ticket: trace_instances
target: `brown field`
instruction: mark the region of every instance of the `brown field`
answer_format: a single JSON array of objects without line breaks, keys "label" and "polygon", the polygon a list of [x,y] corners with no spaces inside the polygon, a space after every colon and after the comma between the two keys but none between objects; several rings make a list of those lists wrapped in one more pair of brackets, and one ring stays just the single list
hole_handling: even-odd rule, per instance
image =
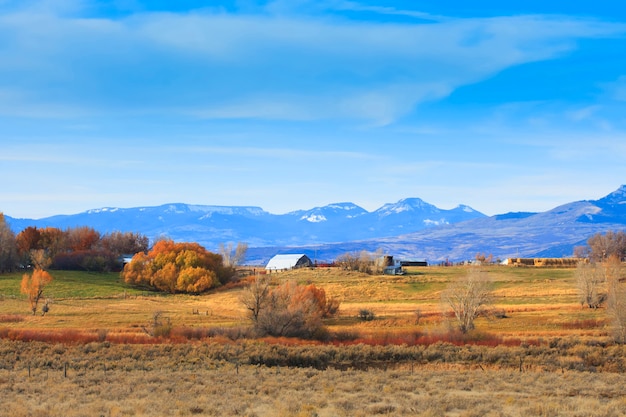
[{"label": "brown field", "polygon": [[[626,416],[626,401],[621,391],[625,381],[626,348],[612,343],[606,309],[583,309],[577,301],[573,268],[519,268],[496,266],[487,268],[494,285],[492,313],[478,319],[474,333],[464,337],[451,330],[453,323],[440,301],[440,293],[450,281],[467,272],[463,267],[410,268],[406,276],[374,276],[325,268],[271,274],[276,282],[291,280],[314,283],[342,301],[339,315],[326,323],[332,337],[324,343],[277,339],[250,340],[240,337],[248,323],[238,299],[241,286],[198,296],[176,295],[163,296],[127,288],[113,279],[89,291],[77,291],[81,284],[66,285],[61,271],[46,291],[52,302],[47,316],[28,315],[28,303],[19,293],[19,275],[0,276],[0,392],[2,416],[149,416],[190,415],[297,416],[421,415],[428,416]],[[156,338],[147,334],[156,311],[168,319],[173,327],[170,338]],[[376,320],[360,323],[356,314],[362,307],[375,312]],[[66,279],[100,280],[101,277],[70,276]]]}]

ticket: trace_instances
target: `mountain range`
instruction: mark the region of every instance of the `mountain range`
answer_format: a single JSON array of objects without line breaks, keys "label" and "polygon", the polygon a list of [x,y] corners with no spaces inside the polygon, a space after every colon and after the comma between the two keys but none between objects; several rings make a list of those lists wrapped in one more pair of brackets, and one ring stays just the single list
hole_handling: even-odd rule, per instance
[{"label": "mountain range", "polygon": [[373,251],[380,250],[403,259],[424,259],[431,263],[472,259],[477,253],[492,254],[495,258],[522,257],[552,257],[571,256],[575,246],[583,244],[594,233],[626,229],[626,186],[621,186],[618,190],[598,200],[586,200],[569,203],[541,213],[513,212],[488,217],[464,204],[449,210],[441,209],[418,198],[407,198],[370,212],[352,203],[340,203],[282,214],[272,214],[259,207],[194,205],[178,203],[151,207],[123,208],[102,208],[71,215],[60,215],[39,219],[21,219],[5,216],[15,233],[29,226],[63,228],[82,226],[89,226],[103,233],[115,231],[129,231],[143,233],[153,240],[160,237],[167,237],[177,241],[189,241],[198,242],[210,250],[216,250],[221,243],[244,242],[249,245],[247,264],[263,264],[276,253],[304,253],[318,261],[329,261],[346,252]]}]

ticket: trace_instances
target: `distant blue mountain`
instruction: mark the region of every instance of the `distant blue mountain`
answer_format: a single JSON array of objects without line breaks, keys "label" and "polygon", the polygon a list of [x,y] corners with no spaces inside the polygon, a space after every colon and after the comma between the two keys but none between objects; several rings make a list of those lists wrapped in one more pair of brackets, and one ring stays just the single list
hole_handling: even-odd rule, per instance
[{"label": "distant blue mountain", "polygon": [[129,231],[143,233],[153,240],[160,237],[167,237],[177,241],[193,241],[201,244],[210,250],[215,250],[220,243],[235,242],[245,242],[251,247],[278,247],[323,244],[386,237],[465,220],[485,217],[485,215],[464,205],[450,210],[442,210],[419,199],[405,199],[393,204],[387,204],[372,213],[352,203],[337,203],[308,210],[300,210],[281,215],[271,214],[258,207],[190,205],[180,203],[151,207],[123,208],[102,208],[71,215],[61,215],[38,219],[19,219],[6,217],[14,232],[18,232],[29,226],[45,227],[50,226],[64,229],[69,227],[90,226],[104,234],[114,231]]},{"label": "distant blue mountain", "polygon": [[541,213],[510,213],[461,221],[391,237],[372,239],[304,248],[306,254],[315,253],[319,259],[329,258],[345,252],[365,250],[370,251],[381,249],[386,253],[394,254],[401,258],[412,259],[427,259],[431,264],[447,260],[454,261],[473,259],[477,253],[491,254],[496,258],[504,259],[512,257],[572,257],[575,246],[586,244],[587,239],[594,234],[609,231],[626,230],[626,186],[621,186],[618,190],[598,200],[588,200],[569,203]]},{"label": "distant blue mountain", "polygon": [[64,228],[82,226],[90,226],[103,233],[114,231],[129,231],[143,233],[152,239],[167,237],[177,241],[195,241],[212,250],[216,250],[221,242],[246,242],[249,246],[247,263],[263,264],[274,254],[297,251],[319,261],[329,261],[346,252],[375,251],[379,249],[404,259],[425,259],[432,263],[473,259],[477,253],[490,254],[497,258],[542,256],[547,257],[571,256],[575,246],[583,244],[594,233],[626,229],[626,186],[621,186],[618,190],[598,200],[586,200],[569,203],[541,213],[513,212],[489,217],[464,205],[448,210],[440,209],[417,198],[404,199],[371,212],[351,203],[339,203],[279,215],[269,213],[258,207],[243,207],[173,204],[151,207],[125,208],[103,208],[72,215],[55,216],[42,219],[18,219],[6,217],[13,230],[18,232],[28,226]]}]

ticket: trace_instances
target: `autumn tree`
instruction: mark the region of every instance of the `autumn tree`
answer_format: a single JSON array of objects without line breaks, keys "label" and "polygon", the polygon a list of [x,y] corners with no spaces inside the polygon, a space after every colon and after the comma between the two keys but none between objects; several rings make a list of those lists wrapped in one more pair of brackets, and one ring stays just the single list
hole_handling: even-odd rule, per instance
[{"label": "autumn tree", "polygon": [[322,288],[317,287],[313,284],[305,285],[302,291],[310,294],[317,306],[321,313],[323,318],[329,318],[335,316],[339,309],[340,305],[340,301],[336,298],[327,296],[325,290]]},{"label": "autumn tree", "polygon": [[59,253],[67,251],[67,237],[66,233],[62,230],[57,228],[51,227],[47,227],[43,228],[39,228],[39,232],[41,236],[40,247],[44,248],[52,260]]},{"label": "autumn tree", "polygon": [[37,250],[43,250],[41,239],[41,234],[38,228],[33,226],[29,226],[21,231],[17,236],[16,239],[18,254],[20,261],[23,265],[27,265],[31,264],[31,252]]},{"label": "autumn tree", "polygon": [[69,228],[65,231],[67,250],[72,251],[83,251],[96,249],[101,237],[100,233],[91,227],[83,226],[81,227]]},{"label": "autumn tree", "polygon": [[312,285],[300,285],[294,282],[288,282],[270,290],[268,278],[256,278],[242,294],[241,300],[248,311],[256,331],[261,335],[311,338],[319,335],[323,328],[322,318],[334,315],[339,307],[339,302],[335,299],[326,296],[325,291]]},{"label": "autumn tree", "polygon": [[3,213],[0,213],[0,273],[13,271],[17,267],[18,261],[16,237],[9,225],[6,221]]},{"label": "autumn tree", "polygon": [[224,283],[230,279],[233,273],[232,269],[224,267],[221,256],[210,252],[197,243],[175,243],[170,240],[159,240],[146,255],[142,252],[136,254],[124,268],[122,272],[122,278],[129,284],[151,288],[160,291],[172,293],[200,293]]},{"label": "autumn tree", "polygon": [[468,270],[467,274],[449,285],[442,293],[442,300],[447,307],[451,308],[458,323],[459,330],[464,334],[474,329],[474,321],[490,302],[491,298],[491,282],[486,272],[481,270],[477,267],[473,267]]},{"label": "autumn tree", "polygon": [[[53,279],[51,275],[46,271],[42,269],[36,268],[31,274],[27,273],[23,275],[21,283],[21,292],[26,295],[27,295],[32,313],[34,315],[36,314],[39,301],[41,300],[45,288]],[[44,315],[47,310],[47,308],[45,308]]]},{"label": "autumn tree", "polygon": [[605,291],[605,282],[606,284],[605,274],[601,265],[597,263],[593,263],[582,261],[578,263],[575,274],[578,292],[581,305],[586,305],[590,308],[598,308],[605,300],[607,295]]}]

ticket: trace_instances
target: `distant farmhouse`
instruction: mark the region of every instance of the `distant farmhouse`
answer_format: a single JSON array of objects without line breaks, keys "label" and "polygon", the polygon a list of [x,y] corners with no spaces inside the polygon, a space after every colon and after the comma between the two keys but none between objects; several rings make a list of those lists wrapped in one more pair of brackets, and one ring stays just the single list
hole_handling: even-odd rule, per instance
[{"label": "distant farmhouse", "polygon": [[267,272],[276,271],[280,271],[287,270],[304,267],[309,267],[313,265],[313,263],[309,257],[304,254],[279,254],[270,259],[265,268]]},{"label": "distant farmhouse", "polygon": [[384,275],[403,275],[405,272],[403,267],[410,266],[428,266],[427,260],[404,260],[396,259],[390,255],[386,255],[378,258],[375,263],[377,267],[381,268]]}]

